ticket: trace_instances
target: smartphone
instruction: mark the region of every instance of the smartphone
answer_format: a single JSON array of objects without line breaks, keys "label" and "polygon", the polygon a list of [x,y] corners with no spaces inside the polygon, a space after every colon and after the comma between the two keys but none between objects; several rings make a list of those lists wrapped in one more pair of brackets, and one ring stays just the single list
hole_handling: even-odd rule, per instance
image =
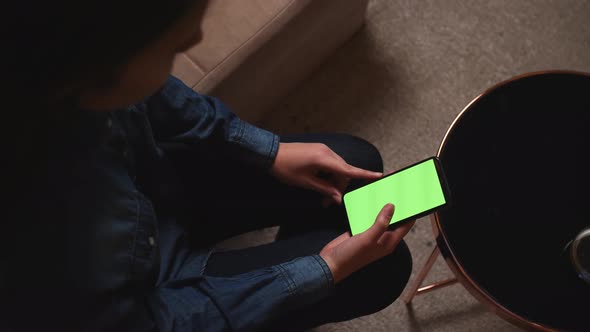
[{"label": "smartphone", "polygon": [[344,195],[343,200],[349,222],[351,234],[355,235],[364,232],[373,225],[379,212],[388,203],[395,204],[395,210],[389,227],[397,226],[409,221],[422,217],[448,205],[450,200],[450,193],[439,161],[436,157],[432,157],[399,170],[364,186],[351,191]]}]

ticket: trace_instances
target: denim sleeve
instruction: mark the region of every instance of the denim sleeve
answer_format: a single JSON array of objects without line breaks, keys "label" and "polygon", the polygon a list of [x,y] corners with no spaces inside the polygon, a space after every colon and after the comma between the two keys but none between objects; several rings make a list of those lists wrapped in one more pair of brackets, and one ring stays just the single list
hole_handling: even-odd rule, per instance
[{"label": "denim sleeve", "polygon": [[249,165],[265,168],[269,168],[278,152],[279,136],[241,120],[223,104],[215,98],[198,94],[175,77],[170,76],[163,87],[155,94],[146,100],[144,104],[151,124],[155,139],[160,142],[186,144],[193,147],[197,152],[221,154]]},{"label": "denim sleeve", "polygon": [[299,258],[282,264],[230,277],[221,277],[203,276],[195,287],[164,287],[158,290],[158,302],[152,304],[158,307],[156,322],[161,331],[196,331],[200,330],[213,331],[257,331],[273,320],[294,310],[316,302],[326,297],[333,288],[333,280],[331,272],[322,258],[318,254]]}]

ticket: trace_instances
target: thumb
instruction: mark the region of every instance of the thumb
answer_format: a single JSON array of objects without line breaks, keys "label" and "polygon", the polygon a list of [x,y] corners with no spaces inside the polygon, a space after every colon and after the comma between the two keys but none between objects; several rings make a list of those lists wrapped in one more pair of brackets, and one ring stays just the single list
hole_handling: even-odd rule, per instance
[{"label": "thumb", "polygon": [[370,241],[377,241],[386,230],[387,230],[395,209],[394,205],[388,202],[381,210],[378,215],[374,224],[366,231],[367,235],[370,239]]}]

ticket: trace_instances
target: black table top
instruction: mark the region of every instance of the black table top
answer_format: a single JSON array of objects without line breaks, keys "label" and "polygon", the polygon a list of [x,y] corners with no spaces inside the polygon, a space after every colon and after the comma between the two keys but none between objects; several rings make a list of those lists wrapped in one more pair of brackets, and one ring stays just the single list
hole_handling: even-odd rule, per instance
[{"label": "black table top", "polygon": [[590,286],[577,278],[564,252],[566,245],[584,228],[590,226],[590,77],[582,74],[552,72],[522,77],[495,87],[475,100],[456,120],[443,142],[439,154],[449,185],[452,197],[452,206],[437,213],[439,231],[445,243],[441,249],[462,269],[476,287],[493,301],[526,320],[553,329],[579,331],[590,331]]}]

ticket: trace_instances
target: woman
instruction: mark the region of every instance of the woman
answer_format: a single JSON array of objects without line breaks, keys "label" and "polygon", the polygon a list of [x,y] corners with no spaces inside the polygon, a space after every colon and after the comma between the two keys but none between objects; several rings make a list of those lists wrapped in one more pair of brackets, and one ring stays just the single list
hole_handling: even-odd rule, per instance
[{"label": "woman", "polygon": [[[343,191],[382,176],[382,162],[378,151],[363,139],[341,134],[312,134],[281,137],[240,120],[215,98],[199,95],[169,74],[175,56],[201,40],[199,23],[208,4],[204,0],[128,1],[101,0],[70,4],[64,1],[22,3],[3,15],[4,31],[11,31],[5,79],[11,83],[4,96],[14,108],[4,129],[16,129],[7,142],[7,165],[13,168],[5,189],[12,194],[3,244],[5,268],[2,282],[5,321],[8,330],[205,331],[298,330],[368,314],[386,307],[399,296],[411,272],[411,255],[402,240],[411,224],[389,232],[386,228],[394,210],[391,204],[384,206],[371,229],[352,238],[346,231],[346,220],[341,202]],[[277,242],[247,249],[216,252],[210,248],[221,239],[251,230],[280,224]]]}]

